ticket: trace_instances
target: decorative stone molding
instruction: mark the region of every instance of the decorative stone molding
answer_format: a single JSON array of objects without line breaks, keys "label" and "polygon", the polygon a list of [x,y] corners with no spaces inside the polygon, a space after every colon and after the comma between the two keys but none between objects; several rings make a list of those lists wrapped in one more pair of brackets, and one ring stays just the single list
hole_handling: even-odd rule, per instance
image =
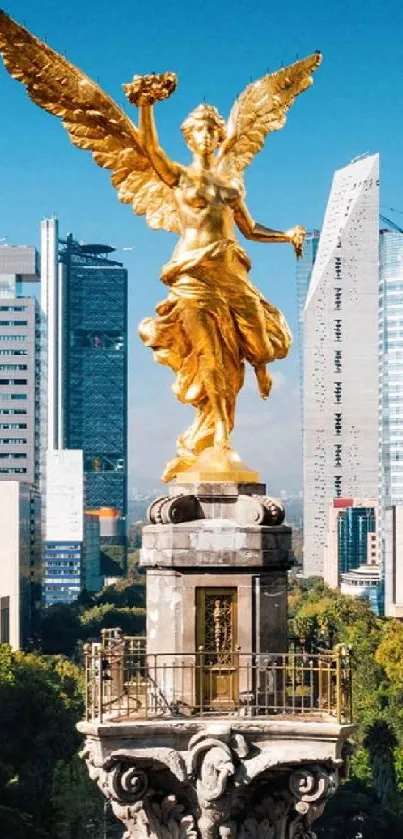
[{"label": "decorative stone molding", "polygon": [[313,839],[312,823],[322,813],[328,799],[336,790],[338,782],[338,767],[316,763],[291,764],[281,760],[281,745],[276,753],[249,742],[243,734],[233,731],[226,723],[214,723],[189,739],[187,752],[180,752],[168,747],[113,750],[106,759],[100,758],[93,739],[89,738],[83,756],[86,760],[90,774],[110,801],[115,814],[126,826],[125,839],[212,839]]},{"label": "decorative stone molding", "polygon": [[[248,495],[244,494],[239,494],[232,504],[227,504],[228,518],[242,525],[276,526],[282,524],[285,518],[285,510],[279,501],[268,496],[255,494]],[[205,499],[200,499],[194,495],[179,495],[172,496],[163,496],[154,500],[147,511],[147,519],[150,524],[179,524],[205,518],[208,511],[203,509],[203,500],[205,505],[209,503]]]},{"label": "decorative stone molding", "polygon": [[284,508],[279,501],[268,496],[254,495],[250,496],[246,495],[239,495],[236,506],[236,517],[238,522],[242,524],[256,524],[264,526],[276,526],[282,524],[285,518],[285,512]]},{"label": "decorative stone molding", "polygon": [[147,519],[150,524],[177,524],[196,520],[204,516],[200,503],[195,495],[180,495],[172,497],[165,496],[157,498],[152,502],[147,511]]}]

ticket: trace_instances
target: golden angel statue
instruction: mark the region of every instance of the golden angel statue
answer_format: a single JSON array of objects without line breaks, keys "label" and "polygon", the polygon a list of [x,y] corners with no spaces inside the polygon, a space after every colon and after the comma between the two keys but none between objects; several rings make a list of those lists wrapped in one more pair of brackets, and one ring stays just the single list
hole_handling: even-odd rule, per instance
[{"label": "golden angel statue", "polygon": [[272,383],[266,365],[287,355],[292,337],[281,312],[267,302],[249,280],[251,262],[235,235],[236,226],[246,239],[262,242],[290,242],[300,257],[306,230],[299,225],[283,233],[254,222],[246,206],[243,171],[263,145],[268,132],[283,128],[287,111],[297,96],[312,84],[312,74],[322,60],[319,52],[251,83],[235,102],[226,124],[214,106],[202,103],[185,119],[181,130],[194,158],[188,166],[172,161],[159,144],[153,110],[155,103],[169,97],[177,86],[175,73],[136,77],[124,87],[128,100],[139,108],[139,127],[135,126],[125,113],[85,74],[0,11],[0,50],[10,74],[24,83],[33,102],[61,118],[74,145],[91,151],[97,164],[112,171],[112,180],[121,201],[131,205],[136,213],[145,215],[149,227],[175,232],[180,236],[170,261],[162,269],[161,280],[168,288],[167,298],[156,307],[157,317],[144,319],[139,328],[141,339],[153,350],[155,360],[172,368],[177,378],[172,388],[178,400],[196,407],[195,421],[177,440],[177,455],[167,466],[162,479],[169,480],[193,466],[200,453],[211,447],[216,454],[230,450],[230,434],[234,426],[236,398],[243,384],[245,360],[254,368],[261,397],[267,398]]}]

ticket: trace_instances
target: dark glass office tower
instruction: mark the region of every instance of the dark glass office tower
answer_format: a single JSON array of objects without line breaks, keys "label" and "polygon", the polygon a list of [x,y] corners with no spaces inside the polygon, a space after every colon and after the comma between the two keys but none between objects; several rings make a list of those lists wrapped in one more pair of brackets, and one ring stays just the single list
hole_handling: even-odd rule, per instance
[{"label": "dark glass office tower", "polygon": [[62,371],[62,414],[61,418],[63,447],[71,449],[82,449],[84,454],[85,508],[94,509],[109,507],[119,510],[124,523],[127,511],[127,270],[110,256],[114,249],[105,245],[79,245],[71,235],[59,242],[59,261],[62,266],[62,331],[63,335],[61,367]]},{"label": "dark glass office tower", "polygon": [[376,518],[375,509],[371,507],[350,506],[341,511],[338,518],[338,541],[339,573],[342,574],[368,564],[370,559],[370,543],[368,535],[376,532]]}]

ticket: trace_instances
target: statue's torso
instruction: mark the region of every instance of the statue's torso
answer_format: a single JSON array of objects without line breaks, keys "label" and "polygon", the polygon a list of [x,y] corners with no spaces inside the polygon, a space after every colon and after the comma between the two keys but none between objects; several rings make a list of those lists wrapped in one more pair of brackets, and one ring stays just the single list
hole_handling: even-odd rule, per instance
[{"label": "statue's torso", "polygon": [[180,255],[223,239],[230,239],[236,242],[232,206],[240,196],[237,190],[227,185],[211,171],[200,174],[187,170],[183,170],[178,185],[174,190],[175,201],[183,232],[175,251],[175,258]]}]

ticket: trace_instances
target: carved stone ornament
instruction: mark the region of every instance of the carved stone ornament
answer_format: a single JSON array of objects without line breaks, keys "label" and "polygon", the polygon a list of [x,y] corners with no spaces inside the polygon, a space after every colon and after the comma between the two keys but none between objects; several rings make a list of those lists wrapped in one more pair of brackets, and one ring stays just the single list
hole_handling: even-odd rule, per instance
[{"label": "carved stone ornament", "polygon": [[281,753],[251,745],[242,734],[234,733],[226,724],[209,725],[190,739],[187,753],[168,748],[123,749],[114,752],[99,766],[93,740],[89,739],[83,753],[90,774],[110,802],[115,815],[126,827],[124,839],[218,839],[314,839],[311,823],[321,815],[328,799],[337,789],[338,773],[336,768],[317,764],[289,764],[281,762]]},{"label": "carved stone ornament", "polygon": [[[277,526],[283,523],[285,516],[284,506],[277,500],[265,495],[239,495],[233,507],[231,516],[238,524],[245,525]],[[187,495],[167,496],[159,497],[152,502],[147,511],[147,519],[150,524],[178,524],[197,520],[205,517],[200,500],[194,495]]]},{"label": "carved stone ornament", "polygon": [[177,524],[196,520],[204,517],[200,503],[195,495],[179,495],[171,497],[167,496],[159,497],[152,502],[147,511],[147,518],[149,523],[154,524]]}]

